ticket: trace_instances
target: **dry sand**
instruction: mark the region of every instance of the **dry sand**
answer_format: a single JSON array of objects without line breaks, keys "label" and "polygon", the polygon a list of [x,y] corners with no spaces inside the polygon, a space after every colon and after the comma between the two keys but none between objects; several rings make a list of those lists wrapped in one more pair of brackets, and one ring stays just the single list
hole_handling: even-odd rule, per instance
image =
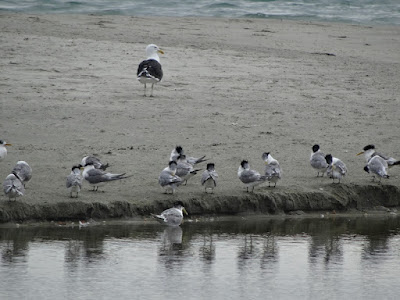
[{"label": "dry sand", "polygon": [[[400,159],[399,97],[400,93],[400,27],[364,26],[345,24],[249,19],[167,18],[147,18],[115,16],[0,14],[0,138],[12,143],[6,160],[0,163],[0,178],[4,179],[18,160],[26,160],[33,168],[33,177],[27,186],[26,195],[18,200],[28,204],[66,202],[71,201],[65,187],[65,179],[72,165],[79,163],[84,155],[95,154],[111,165],[108,171],[134,174],[131,178],[101,188],[102,192],[90,192],[86,183],[79,199],[84,202],[126,201],[131,203],[211,197],[247,196],[243,186],[237,177],[237,169],[242,158],[249,160],[251,167],[262,173],[264,166],[260,156],[265,150],[280,161],[284,174],[276,189],[265,187],[256,188],[256,194],[287,191],[318,191],[337,188],[326,178],[317,178],[309,163],[312,144],[319,143],[323,151],[342,159],[350,170],[343,185],[376,185],[363,170],[364,158],[356,155],[366,144],[374,143],[380,151]],[[206,155],[216,166],[220,179],[214,196],[205,196],[198,176],[191,179],[187,186],[180,187],[175,196],[165,195],[158,183],[158,174],[167,165],[170,153],[175,145],[181,145],[190,156]],[[137,64],[145,58],[144,47],[154,42],[166,52],[161,58],[164,72],[163,81],[155,87],[153,98],[142,97],[143,87],[136,79]],[[384,183],[400,187],[400,167],[389,170],[392,177]],[[0,198],[0,206],[7,206],[7,198],[3,194]]]}]

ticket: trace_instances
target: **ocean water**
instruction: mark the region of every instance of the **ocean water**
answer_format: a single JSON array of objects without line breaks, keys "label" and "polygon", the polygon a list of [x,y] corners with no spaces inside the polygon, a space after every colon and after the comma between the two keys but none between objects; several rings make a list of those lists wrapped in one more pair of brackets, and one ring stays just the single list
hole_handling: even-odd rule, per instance
[{"label": "ocean water", "polygon": [[106,14],[140,16],[166,16],[179,17],[190,16],[213,17],[246,18],[274,18],[340,22],[360,24],[367,24],[400,25],[400,0],[268,0],[146,0],[25,0],[0,0],[0,12],[44,13],[83,14]]}]

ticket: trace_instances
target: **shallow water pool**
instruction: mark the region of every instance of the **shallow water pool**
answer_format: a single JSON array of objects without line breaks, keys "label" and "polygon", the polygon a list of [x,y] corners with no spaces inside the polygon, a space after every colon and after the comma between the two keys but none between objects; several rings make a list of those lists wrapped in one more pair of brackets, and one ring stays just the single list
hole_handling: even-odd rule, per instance
[{"label": "shallow water pool", "polygon": [[248,216],[243,217],[206,219],[199,221],[186,222],[179,228],[164,227],[152,221],[94,222],[84,227],[69,223],[59,223],[4,226],[0,228],[0,299],[238,299],[378,299],[397,299],[400,292],[400,216],[368,216],[352,217],[336,216],[308,218],[289,218]]}]

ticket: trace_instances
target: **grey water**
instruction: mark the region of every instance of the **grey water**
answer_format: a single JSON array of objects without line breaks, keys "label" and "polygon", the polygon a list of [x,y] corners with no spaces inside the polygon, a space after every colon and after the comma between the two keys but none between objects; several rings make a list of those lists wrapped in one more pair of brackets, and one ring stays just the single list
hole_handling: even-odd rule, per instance
[{"label": "grey water", "polygon": [[139,16],[170,16],[174,17],[195,16],[206,17],[259,18],[299,19],[303,20],[326,21],[366,24],[400,25],[400,0],[394,0],[188,0],[182,1],[172,0],[44,0],[0,0],[0,12],[49,13],[80,14],[105,14]]},{"label": "grey water", "polygon": [[165,227],[152,221],[93,222],[84,228],[70,222],[60,223],[13,225],[0,227],[0,299],[379,299],[398,299],[400,291],[400,216],[334,216],[330,215],[312,218],[287,218],[254,216],[221,218],[187,221],[179,227]]}]

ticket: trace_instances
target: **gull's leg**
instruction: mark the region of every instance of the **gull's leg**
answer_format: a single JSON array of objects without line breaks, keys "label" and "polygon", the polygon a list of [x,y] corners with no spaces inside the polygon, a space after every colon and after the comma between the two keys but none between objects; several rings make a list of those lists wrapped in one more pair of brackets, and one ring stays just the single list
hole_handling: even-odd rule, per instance
[{"label": "gull's leg", "polygon": [[151,88],[151,92],[150,97],[153,97],[153,93],[154,83],[152,83]]}]

